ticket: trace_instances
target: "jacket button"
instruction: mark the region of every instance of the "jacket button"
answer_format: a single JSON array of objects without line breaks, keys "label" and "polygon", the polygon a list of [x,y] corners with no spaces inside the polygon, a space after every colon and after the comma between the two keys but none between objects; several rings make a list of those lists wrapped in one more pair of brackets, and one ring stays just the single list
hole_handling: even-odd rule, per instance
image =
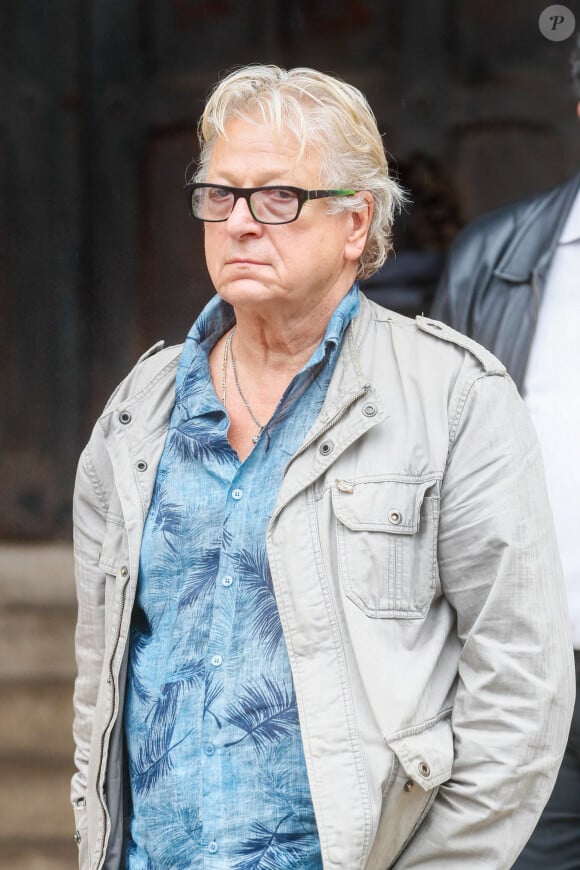
[{"label": "jacket button", "polygon": [[131,422],[132,416],[130,412],[126,410],[124,410],[119,413],[119,421],[124,425],[125,425]]},{"label": "jacket button", "polygon": [[368,403],[363,406],[362,413],[367,417],[372,417],[376,415],[378,411],[377,406],[373,403]]},{"label": "jacket button", "polygon": [[324,456],[328,455],[333,451],[334,447],[333,441],[329,440],[330,441],[325,441],[321,444],[319,448],[319,452]]},{"label": "jacket button", "polygon": [[407,780],[404,785],[404,790],[405,792],[409,792],[413,789],[414,784],[412,780]]},{"label": "jacket button", "polygon": [[122,566],[120,570],[120,573],[121,577],[125,578],[129,577],[129,568],[126,566]]},{"label": "jacket button", "polygon": [[77,846],[79,846],[81,842],[81,835],[79,830],[76,830],[74,834],[74,840]]},{"label": "jacket button", "polygon": [[424,761],[423,761],[419,763],[418,768],[419,772],[422,776],[426,778],[430,776],[431,771],[429,765]]},{"label": "jacket button", "polygon": [[402,516],[400,512],[396,510],[391,510],[388,514],[388,519],[391,524],[396,525],[400,524],[402,520]]},{"label": "jacket button", "polygon": [[148,466],[147,462],[143,460],[138,460],[136,464],[138,471],[143,472],[147,470]]}]

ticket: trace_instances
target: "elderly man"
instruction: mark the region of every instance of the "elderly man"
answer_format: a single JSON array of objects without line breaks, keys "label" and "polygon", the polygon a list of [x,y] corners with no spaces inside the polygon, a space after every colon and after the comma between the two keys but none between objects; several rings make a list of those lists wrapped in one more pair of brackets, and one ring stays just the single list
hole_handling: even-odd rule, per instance
[{"label": "elderly man", "polygon": [[437,323],[400,317],[361,298],[356,281],[378,269],[388,252],[393,212],[402,195],[390,176],[373,114],[359,90],[315,70],[254,66],[232,72],[213,90],[200,123],[201,159],[186,192],[193,217],[204,223],[206,262],[217,294],[197,319],[181,349],[151,349],[114,393],[80,460],[75,497],[75,544],[79,607],[75,703],[76,773],[72,786],[81,868],[207,868],[212,870],[402,868],[508,868],[528,837],[547,798],[564,748],[572,704],[572,669],[563,586],[536,440],[519,396],[503,366],[483,348]]}]

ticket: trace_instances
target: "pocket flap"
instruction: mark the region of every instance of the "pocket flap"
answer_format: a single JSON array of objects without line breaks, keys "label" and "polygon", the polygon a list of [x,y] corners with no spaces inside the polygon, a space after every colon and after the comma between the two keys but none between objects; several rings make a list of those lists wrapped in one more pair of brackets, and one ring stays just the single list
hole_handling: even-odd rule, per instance
[{"label": "pocket flap", "polygon": [[426,726],[421,726],[419,730],[411,729],[387,739],[387,743],[397,756],[409,778],[426,790],[437,787],[450,778],[452,770],[454,755],[453,735],[450,719],[446,717]]},{"label": "pocket flap", "polygon": [[116,573],[126,551],[124,531],[123,527],[114,522],[108,522],[105,533],[99,557],[99,566],[106,572],[112,574]]},{"label": "pocket flap", "polygon": [[345,480],[336,480],[332,492],[333,509],[337,518],[349,529],[355,531],[376,531],[400,534],[415,534],[419,527],[421,505],[427,489],[435,483],[433,477],[427,480],[412,478],[403,480],[388,479],[356,482]]}]

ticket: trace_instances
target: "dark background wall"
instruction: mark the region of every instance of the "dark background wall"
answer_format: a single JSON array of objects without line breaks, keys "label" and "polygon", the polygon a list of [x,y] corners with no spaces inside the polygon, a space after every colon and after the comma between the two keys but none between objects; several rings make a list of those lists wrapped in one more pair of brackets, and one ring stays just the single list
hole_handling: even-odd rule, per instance
[{"label": "dark background wall", "polygon": [[[556,43],[541,36],[537,19],[548,3],[526,0],[196,0],[3,0],[0,9],[0,360],[2,395],[0,410],[0,538],[27,540],[68,537],[71,492],[77,456],[106,397],[141,352],[158,338],[179,342],[211,292],[203,261],[200,229],[188,218],[181,189],[186,167],[196,153],[195,128],[208,88],[232,65],[256,62],[314,66],[347,79],[365,91],[375,111],[390,155],[402,164],[418,153],[436,159],[456,192],[465,221],[494,206],[553,185],[574,172],[579,164],[580,129],[569,84],[568,61],[573,39]],[[580,21],[578,3],[566,3]]]}]

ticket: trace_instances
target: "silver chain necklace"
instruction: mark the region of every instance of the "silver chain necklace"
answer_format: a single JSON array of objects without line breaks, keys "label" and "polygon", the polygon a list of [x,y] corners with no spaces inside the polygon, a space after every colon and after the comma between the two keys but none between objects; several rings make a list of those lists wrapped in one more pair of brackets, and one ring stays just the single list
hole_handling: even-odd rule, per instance
[{"label": "silver chain necklace", "polygon": [[241,389],[238,376],[237,367],[233,351],[232,341],[237,329],[235,325],[227,338],[224,349],[224,354],[222,368],[222,404],[226,407],[226,395],[227,365],[228,355],[231,355],[232,366],[236,388],[243,403],[248,412],[258,429],[252,438],[253,444],[257,443],[264,429],[264,425],[259,422],[252,410]]}]

